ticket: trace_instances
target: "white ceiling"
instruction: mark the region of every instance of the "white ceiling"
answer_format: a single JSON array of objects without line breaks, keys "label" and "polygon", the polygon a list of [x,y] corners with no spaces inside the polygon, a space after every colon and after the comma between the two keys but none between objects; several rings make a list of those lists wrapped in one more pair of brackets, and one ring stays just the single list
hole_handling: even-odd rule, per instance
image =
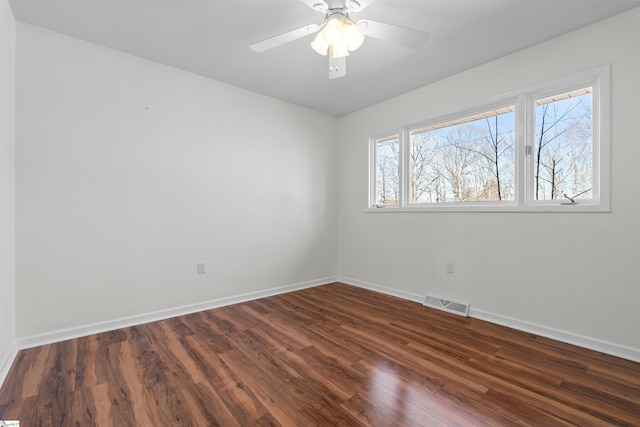
[{"label": "white ceiling", "polygon": [[347,58],[348,76],[330,81],[327,76],[327,58],[316,54],[309,45],[312,35],[263,53],[255,53],[247,47],[250,43],[312,23],[322,23],[323,16],[309,7],[301,0],[10,0],[16,19],[221,81],[337,116],[343,115],[570,31],[639,6],[640,0],[376,0],[360,13],[351,15],[354,19],[367,18],[430,32],[431,36],[425,47],[415,50],[368,38],[360,49]]}]

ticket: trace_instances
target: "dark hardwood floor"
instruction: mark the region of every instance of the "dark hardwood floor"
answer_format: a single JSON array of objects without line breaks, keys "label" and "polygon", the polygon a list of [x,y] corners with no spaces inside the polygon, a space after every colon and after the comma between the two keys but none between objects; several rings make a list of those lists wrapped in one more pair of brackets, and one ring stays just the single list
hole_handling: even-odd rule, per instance
[{"label": "dark hardwood floor", "polygon": [[640,426],[640,364],[473,319],[442,313],[405,300],[337,283],[21,351],[0,391],[0,419],[19,419],[22,426],[352,426]]}]

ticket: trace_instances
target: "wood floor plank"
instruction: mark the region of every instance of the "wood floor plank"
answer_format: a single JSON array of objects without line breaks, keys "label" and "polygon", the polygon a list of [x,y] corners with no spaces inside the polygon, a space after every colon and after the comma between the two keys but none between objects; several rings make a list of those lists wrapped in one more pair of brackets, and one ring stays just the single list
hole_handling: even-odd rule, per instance
[{"label": "wood floor plank", "polygon": [[291,396],[285,396],[282,392],[282,386],[287,382],[280,382],[272,384],[269,379],[259,368],[255,368],[249,359],[248,359],[239,351],[234,350],[220,355],[220,357],[227,366],[233,371],[238,373],[238,377],[242,385],[241,389],[245,392],[250,401],[245,401],[245,405],[250,405],[250,411],[246,411],[246,420],[244,424],[254,422],[266,415],[272,415],[278,419],[285,425],[298,425],[293,408],[287,405],[282,406],[278,403],[288,398],[293,400]]},{"label": "wood floor plank", "polygon": [[424,325],[413,322],[401,321],[395,321],[390,324],[395,333],[403,334],[411,342],[428,343],[429,346],[451,357],[455,357],[461,360],[465,360],[476,355],[489,354],[493,354],[501,348],[499,345],[485,339],[481,335],[469,334],[461,334],[459,326],[439,327],[430,323],[428,329]]},{"label": "wood floor plank", "polygon": [[243,384],[238,376],[231,371],[233,370],[221,360],[218,354],[213,353],[198,340],[193,335],[184,340],[189,352],[197,363],[198,368],[205,377],[207,381],[240,425],[247,425],[257,419],[268,413],[260,403],[253,397],[253,393]]},{"label": "wood floor plank", "polygon": [[224,332],[220,330],[219,325],[213,320],[215,319],[210,312],[206,311],[187,316],[185,322],[189,327],[193,329],[194,334],[186,338],[198,337],[196,338],[206,343],[207,347],[210,347],[215,354],[230,350],[232,348]]},{"label": "wood floor plank", "polygon": [[[109,409],[109,415],[108,420],[114,425],[131,426],[136,427],[140,421],[150,422],[144,410],[140,415],[138,408],[142,407],[147,399],[135,392],[140,388],[131,389],[129,383],[135,381],[135,376],[127,378],[121,368],[124,361],[122,357],[123,354],[122,347],[129,344],[121,342],[117,342],[107,346],[102,362],[106,365],[107,384],[106,393],[104,388],[93,387],[98,399],[105,399],[111,404],[102,410]],[[150,410],[155,410],[153,406]]]},{"label": "wood floor plank", "polygon": [[204,381],[203,382],[187,386],[184,394],[187,399],[191,399],[190,407],[194,408],[194,412],[199,412],[200,416],[196,420],[196,425],[228,427],[240,427],[242,426],[217,393],[208,382]]},{"label": "wood floor plank", "polygon": [[[339,360],[345,365],[349,365],[362,359],[360,352],[349,351],[343,343],[336,342],[341,336],[346,340],[350,340],[353,338],[343,335],[338,326],[330,328],[326,327],[315,328],[311,326],[296,324],[296,328],[303,333],[306,338],[304,342],[310,344],[298,349],[301,351],[312,346],[327,354],[331,354],[335,358]],[[273,325],[279,325],[281,329],[288,323],[286,318],[274,313],[265,316],[273,322]]]},{"label": "wood floor plank", "polygon": [[77,389],[90,388],[98,384],[98,377],[95,369],[97,365],[96,362],[96,358],[99,347],[99,343],[95,336],[80,337],[77,342],[77,358],[75,382],[75,386]]},{"label": "wood floor plank", "polygon": [[[484,408],[501,413],[505,417],[514,422],[520,426],[532,426],[530,427],[553,425],[563,425],[570,426],[576,424],[576,418],[570,414],[563,414],[560,407],[554,406],[554,411],[549,411],[550,407],[543,405],[531,404],[529,400],[526,396],[519,398],[515,396],[508,390],[492,389],[479,398],[479,402]],[[581,419],[579,425],[587,425],[590,420],[586,419]],[[504,404],[509,401],[509,405]]]},{"label": "wood floor plank", "polygon": [[165,359],[158,347],[158,343],[154,340],[148,324],[130,328],[131,338],[128,342],[131,348],[132,358],[139,366],[138,370],[141,374],[142,383],[144,384],[145,394],[139,393],[141,400],[148,392],[149,401],[154,402],[157,409],[157,415],[154,424],[189,427],[194,425],[191,414],[191,410],[187,407],[181,394],[182,387],[175,380],[175,371],[170,370],[170,362]]},{"label": "wood floor plank", "polygon": [[[232,328],[236,331],[241,331],[257,326],[256,319],[252,316],[244,316],[238,311],[243,311],[238,304],[230,306],[222,307],[214,311],[207,311],[207,314],[214,316],[216,323],[224,327],[225,325]],[[221,332],[225,333],[223,328]]]},{"label": "wood floor plank", "polygon": [[[285,425],[342,426],[356,426],[357,422],[349,412],[340,406],[343,401],[333,391],[322,384],[305,377],[293,378],[281,386],[281,394],[291,400],[291,405],[279,410],[286,410],[294,421],[293,423],[284,422]],[[309,396],[315,397],[309,400]]]},{"label": "wood floor plank", "polygon": [[494,425],[504,427],[512,426],[513,427],[520,427],[518,423],[511,419],[500,411],[496,411],[484,404],[482,400],[486,395],[486,393],[479,393],[474,390],[462,388],[451,384],[446,384],[443,388],[436,393],[436,396],[448,403],[451,407],[458,408],[476,421],[471,425]]},{"label": "wood floor plank", "polygon": [[92,395],[89,388],[73,394],[70,406],[69,414],[62,427],[86,426],[95,427],[98,425],[97,416],[97,409]]},{"label": "wood floor plank", "polygon": [[342,405],[358,422],[359,425],[368,426],[421,426],[425,425],[432,426],[448,426],[444,423],[430,414],[412,405],[406,405],[398,406],[394,395],[388,390],[382,388],[377,391],[377,399],[373,400],[369,396],[356,395],[351,398]]},{"label": "wood floor plank", "polygon": [[372,344],[376,349],[387,357],[393,359],[402,359],[406,365],[417,371],[423,370],[427,370],[435,377],[440,379],[444,382],[453,381],[461,385],[482,393],[486,392],[488,388],[480,383],[462,375],[458,374],[456,369],[448,369],[439,365],[435,362],[428,359],[419,357],[406,350],[405,347],[398,347],[386,344],[385,339],[346,325],[342,327],[358,339],[366,341]]},{"label": "wood floor plank", "polygon": [[87,389],[85,391],[94,404],[95,413],[92,413],[92,418],[95,422],[96,427],[107,427],[116,425],[111,417],[112,399],[110,395],[110,388],[108,382],[103,382]]},{"label": "wood floor plank", "polygon": [[164,320],[164,323],[167,324],[178,338],[183,338],[192,335],[196,332],[185,322],[186,317],[187,318],[191,316],[182,316],[180,317],[176,317]]},{"label": "wood floor plank", "polygon": [[15,401],[37,396],[40,384],[47,368],[47,362],[52,345],[23,350],[19,353],[8,375],[0,392],[0,405]]},{"label": "wood floor plank", "polygon": [[[277,348],[291,350],[295,351],[309,346],[312,343],[304,337],[302,342],[297,337],[290,334],[285,330],[281,329],[278,324],[269,319],[267,316],[270,312],[258,319],[260,320],[259,326],[250,329],[256,331],[261,331],[263,337],[267,339]],[[253,308],[248,308],[243,311],[250,313],[253,311]]]},{"label": "wood floor plank", "polygon": [[219,426],[461,426],[640,426],[640,364],[475,319],[440,312],[409,301],[339,283],[335,283],[20,351],[0,391],[0,419],[18,419],[26,426],[78,427]]},{"label": "wood floor plank", "polygon": [[437,395],[445,385],[432,383],[429,379],[420,373],[392,363],[372,365],[365,361],[355,364],[354,368],[362,371],[369,380],[369,391],[365,394],[371,399],[375,397],[375,401],[392,402],[396,405],[399,401],[403,405],[412,405],[435,419],[434,424],[446,421],[447,426],[477,426],[477,418],[448,403]]},{"label": "wood floor plank", "polygon": [[135,419],[140,425],[156,424],[157,420],[161,419],[160,412],[155,404],[158,400],[152,398],[150,391],[154,389],[144,382],[144,369],[139,365],[133,350],[129,342],[122,342],[113,345],[113,347],[118,349],[118,352],[114,351],[114,357],[117,353],[120,371],[128,389],[130,394],[130,399],[133,403],[132,408]]},{"label": "wood floor plank", "polygon": [[178,382],[186,384],[197,384],[205,381],[204,377],[194,362],[190,357],[179,337],[171,327],[169,322],[163,321],[146,325],[151,336],[161,357],[166,363]]},{"label": "wood floor plank", "polygon": [[[362,390],[366,383],[367,379],[359,372],[355,370],[350,366],[344,365],[342,361],[332,356],[332,353],[325,353],[313,346],[300,350],[299,354],[305,361],[306,366],[320,378],[320,382],[329,390],[344,400],[350,398]],[[324,379],[331,379],[325,381]]]},{"label": "wood floor plank", "polygon": [[37,399],[36,418],[38,424],[45,425],[61,425],[65,423],[69,416],[73,394],[75,390],[75,373],[77,344],[77,340],[70,340],[57,343],[51,345],[47,362],[48,369],[43,376],[41,386],[38,391]]},{"label": "wood floor plank", "polygon": [[11,401],[11,402],[1,405],[0,406],[0,419],[7,420],[16,420],[21,418],[23,414],[35,414],[37,410],[37,396],[33,396],[25,399]]},{"label": "wood floor plank", "polygon": [[249,423],[248,427],[282,427],[282,424],[272,416],[268,414],[254,421],[250,424]]}]

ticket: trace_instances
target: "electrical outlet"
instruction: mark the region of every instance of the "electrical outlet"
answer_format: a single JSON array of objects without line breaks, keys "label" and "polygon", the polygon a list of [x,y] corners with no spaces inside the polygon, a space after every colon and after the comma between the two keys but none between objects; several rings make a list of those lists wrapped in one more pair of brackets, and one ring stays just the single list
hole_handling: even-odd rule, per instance
[{"label": "electrical outlet", "polygon": [[200,274],[205,274],[205,263],[197,263],[197,274],[202,275]]},{"label": "electrical outlet", "polygon": [[454,263],[452,262],[447,262],[445,266],[445,270],[447,274],[454,274]]}]

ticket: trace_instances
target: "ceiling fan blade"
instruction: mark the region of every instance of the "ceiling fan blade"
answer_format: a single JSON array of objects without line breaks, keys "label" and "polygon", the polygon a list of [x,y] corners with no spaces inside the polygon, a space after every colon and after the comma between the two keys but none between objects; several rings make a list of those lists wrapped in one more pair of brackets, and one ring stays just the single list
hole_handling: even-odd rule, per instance
[{"label": "ceiling fan blade", "polygon": [[263,52],[281,45],[298,39],[313,33],[318,30],[318,25],[314,24],[312,24],[280,34],[252,44],[248,47],[256,52]]},{"label": "ceiling fan blade", "polygon": [[345,7],[351,11],[354,12],[360,12],[372,3],[375,0],[346,0],[345,3]]},{"label": "ceiling fan blade", "polygon": [[385,41],[387,41],[413,49],[418,49],[423,47],[429,37],[429,33],[418,30],[408,28],[386,23],[370,20],[368,19],[358,20],[358,25],[363,25],[365,29],[365,35],[374,38]]},{"label": "ceiling fan blade", "polygon": [[320,12],[324,12],[329,9],[329,5],[327,1],[325,0],[300,0],[304,3],[309,7],[315,10]]},{"label": "ceiling fan blade", "polygon": [[321,12],[326,12],[331,9],[341,9],[345,8],[352,12],[360,12],[375,0],[303,0],[301,1],[314,10]]}]

